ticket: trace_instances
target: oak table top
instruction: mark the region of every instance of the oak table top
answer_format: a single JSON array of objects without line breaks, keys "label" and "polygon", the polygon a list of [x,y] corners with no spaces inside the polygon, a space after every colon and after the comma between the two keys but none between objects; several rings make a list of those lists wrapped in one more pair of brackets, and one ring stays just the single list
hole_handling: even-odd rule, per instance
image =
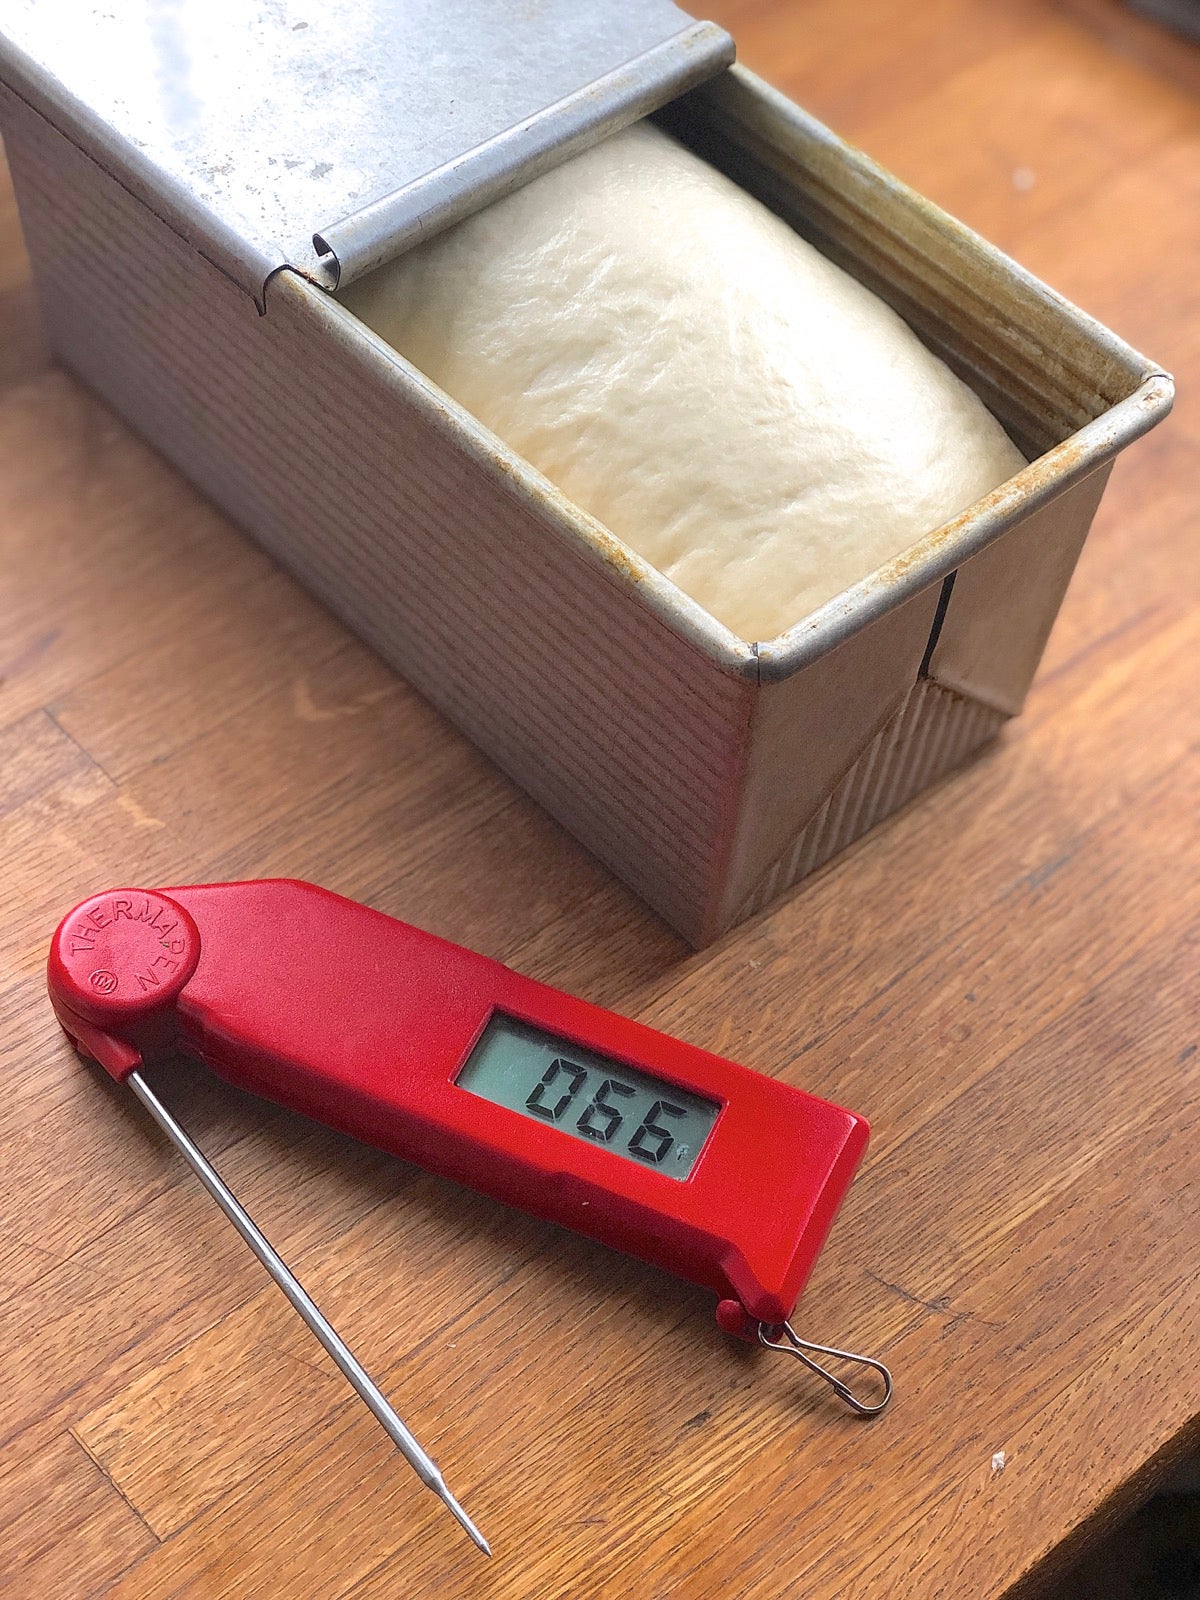
[{"label": "oak table top", "polygon": [[[1195,52],[1106,1],[713,0],[748,63],[1178,375],[1177,413],[1119,462],[1024,716],[984,755],[710,951],[695,955],[44,352],[10,192],[0,192],[0,1356],[0,1588],[10,1597],[394,1597],[730,1597],[923,1600],[1035,1589],[1195,1443],[1200,1371],[1200,879],[1198,860],[1200,589],[1200,80]],[[884,1355],[897,1373],[895,1408],[879,1423],[859,1424],[786,1363],[725,1339],[705,1295],[170,1064],[153,1078],[435,1456],[497,1550],[487,1564],[416,1482],[131,1098],[79,1063],[57,1031],[43,992],[44,948],[61,912],[100,887],[275,875],[307,877],[869,1115],[874,1143],[800,1309],[801,1332]]]}]

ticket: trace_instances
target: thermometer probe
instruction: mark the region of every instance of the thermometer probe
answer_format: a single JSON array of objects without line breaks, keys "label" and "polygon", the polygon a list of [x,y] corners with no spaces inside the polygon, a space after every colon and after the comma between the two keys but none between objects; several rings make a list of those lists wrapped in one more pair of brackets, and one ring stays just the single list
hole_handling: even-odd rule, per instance
[{"label": "thermometer probe", "polygon": [[[868,1141],[863,1117],[520,975],[494,961],[312,885],[290,879],[158,889],[116,889],[92,896],[67,915],[54,935],[47,970],[55,1015],[78,1049],[129,1086],[188,1163],[424,1483],[439,1495],[483,1552],[490,1547],[445,1485],[441,1473],[192,1141],[145,1082],[139,1068],[157,1055],[184,1049],[229,1082],[511,1204],[636,1256],[717,1293],[717,1321],[725,1331],[795,1356],[862,1416],[876,1415],[891,1399],[891,1377],[882,1362],[800,1339],[788,1321]],[[881,1394],[868,1402],[814,1358],[818,1355],[868,1367],[880,1380]]]}]

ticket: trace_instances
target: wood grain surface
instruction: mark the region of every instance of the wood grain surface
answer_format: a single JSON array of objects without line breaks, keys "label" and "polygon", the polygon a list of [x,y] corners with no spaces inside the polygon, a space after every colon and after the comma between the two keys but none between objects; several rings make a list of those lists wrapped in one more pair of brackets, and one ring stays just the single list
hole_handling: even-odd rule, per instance
[{"label": "wood grain surface", "polygon": [[[1119,463],[1024,717],[972,768],[913,805],[772,910],[696,956],[45,354],[10,193],[0,193],[0,1050],[0,1592],[15,1597],[554,1600],[558,1597],[927,1600],[1036,1590],[1195,1442],[1200,1398],[1200,999],[1200,694],[1200,110],[1194,52],[1102,0],[1057,6],[1026,0],[712,0],[744,60],[1178,374],[1176,415]],[[183,1061],[153,1078],[429,1448],[497,1550],[487,1564],[416,1482],[131,1098],[75,1060],[44,997],[44,949],[61,912],[98,887],[277,874],[307,877],[870,1115],[875,1142],[798,1313],[802,1332],[882,1353],[897,1373],[895,1409],[861,1425],[795,1369],[720,1336],[704,1294],[217,1085]]]}]

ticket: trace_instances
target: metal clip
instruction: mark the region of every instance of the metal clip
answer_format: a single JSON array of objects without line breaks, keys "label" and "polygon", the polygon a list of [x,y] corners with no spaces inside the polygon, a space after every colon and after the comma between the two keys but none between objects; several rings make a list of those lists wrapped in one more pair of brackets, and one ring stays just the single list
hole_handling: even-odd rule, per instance
[{"label": "metal clip", "polygon": [[[793,1356],[829,1384],[842,1400],[860,1416],[871,1417],[880,1414],[890,1402],[894,1383],[889,1369],[877,1359],[803,1340],[795,1332],[790,1323],[770,1324],[760,1321],[757,1325],[758,1342],[764,1348]],[[856,1396],[849,1386],[814,1359],[810,1352],[872,1369],[882,1379],[883,1387],[882,1397],[874,1402],[865,1401]]]}]

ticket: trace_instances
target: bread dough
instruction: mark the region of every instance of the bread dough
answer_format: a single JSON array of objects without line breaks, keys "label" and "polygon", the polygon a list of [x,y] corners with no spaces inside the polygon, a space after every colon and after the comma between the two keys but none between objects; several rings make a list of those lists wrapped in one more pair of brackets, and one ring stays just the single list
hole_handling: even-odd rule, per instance
[{"label": "bread dough", "polygon": [[357,315],[588,512],[746,641],[768,639],[791,626],[1011,476],[1025,461],[980,401],[887,306],[736,185],[655,127],[643,123],[617,134],[352,286],[343,299]]}]

